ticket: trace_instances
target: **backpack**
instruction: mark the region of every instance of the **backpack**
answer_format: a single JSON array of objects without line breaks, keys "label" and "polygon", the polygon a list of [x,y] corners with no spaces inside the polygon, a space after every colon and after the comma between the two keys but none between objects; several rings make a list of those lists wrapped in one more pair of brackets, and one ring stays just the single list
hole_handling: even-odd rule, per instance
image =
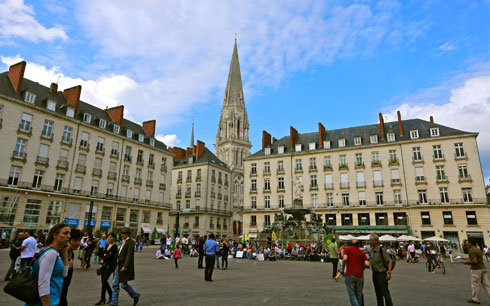
[{"label": "backpack", "polygon": [[[385,253],[388,254],[392,262],[392,272],[395,268],[396,262],[396,256],[392,254],[387,253],[386,250],[384,250],[383,246],[380,246],[380,251]],[[384,257],[382,254],[383,263],[386,269],[388,270],[389,266],[389,261],[387,264],[385,260],[384,261]]]}]

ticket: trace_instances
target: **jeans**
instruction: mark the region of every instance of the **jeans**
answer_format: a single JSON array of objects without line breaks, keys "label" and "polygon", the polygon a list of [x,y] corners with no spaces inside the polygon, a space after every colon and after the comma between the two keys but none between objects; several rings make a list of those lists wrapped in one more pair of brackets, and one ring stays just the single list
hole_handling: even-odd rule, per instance
[{"label": "jeans", "polygon": [[[227,269],[228,265],[228,255],[222,255],[222,267],[223,269]],[[226,266],[225,268],[225,264],[226,262]]]},{"label": "jeans", "polygon": [[392,300],[391,297],[388,286],[388,282],[386,279],[387,272],[374,272],[373,270],[372,275],[373,283],[375,290],[377,301],[377,305],[380,306],[384,306],[386,302],[386,306],[393,306]]},{"label": "jeans", "polygon": [[177,269],[178,267],[178,259],[180,258],[174,258],[175,266]]},{"label": "jeans", "polygon": [[213,255],[206,255],[205,258],[205,280],[207,281],[211,281],[212,279],[212,274],[214,269],[215,257],[217,256]]},{"label": "jeans", "polygon": [[111,304],[114,305],[118,305],[119,290],[119,286],[127,292],[131,298],[135,299],[133,298],[139,297],[140,294],[135,291],[129,284],[121,282],[120,284],[119,279],[119,269],[117,265],[116,266],[114,273],[112,285],[113,287],[112,297],[112,301]]},{"label": "jeans", "polygon": [[217,254],[215,257],[216,257],[216,265],[217,269],[220,269],[219,261],[220,257],[221,256]]},{"label": "jeans", "polygon": [[198,260],[198,268],[203,268],[203,261],[204,255],[204,251],[199,251]]},{"label": "jeans", "polygon": [[16,259],[11,259],[11,264],[8,271],[7,270],[7,274],[5,276],[5,280],[10,280],[15,274],[15,269],[14,271],[15,267]]},{"label": "jeans", "polygon": [[338,258],[331,258],[332,266],[332,278],[335,278],[337,274],[338,262]]},{"label": "jeans", "polygon": [[351,305],[354,306],[360,306],[364,305],[363,300],[363,285],[364,281],[362,277],[352,276],[345,276],[344,278],[350,301]]}]

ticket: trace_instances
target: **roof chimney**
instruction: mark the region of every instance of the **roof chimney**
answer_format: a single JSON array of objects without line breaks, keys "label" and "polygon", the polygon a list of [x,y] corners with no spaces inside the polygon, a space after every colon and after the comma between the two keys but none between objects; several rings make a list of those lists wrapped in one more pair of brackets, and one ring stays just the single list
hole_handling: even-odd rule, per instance
[{"label": "roof chimney", "polygon": [[186,150],[183,149],[178,147],[174,147],[170,148],[170,150],[174,155],[173,159],[175,160],[179,160],[183,159],[186,155]]},{"label": "roof chimney", "polygon": [[205,149],[205,143],[200,141],[199,139],[197,142],[196,157],[196,161],[198,160],[200,156],[204,153]]},{"label": "roof chimney", "polygon": [[398,124],[399,132],[400,137],[403,137],[404,136],[401,117],[401,112],[399,111],[397,111],[398,120]]},{"label": "roof chimney", "polygon": [[151,121],[147,121],[143,122],[143,129],[146,135],[149,136],[154,137],[155,133],[156,124],[156,120],[149,120]]},{"label": "roof chimney", "polygon": [[264,153],[266,147],[271,144],[271,135],[264,130],[263,129],[262,140],[262,150]]},{"label": "roof chimney", "polygon": [[298,138],[298,133],[296,129],[294,127],[290,126],[290,150],[294,150],[295,144]]},{"label": "roof chimney", "polygon": [[383,113],[379,113],[380,127],[380,132],[381,140],[384,140],[385,139],[384,124],[384,120],[382,114]]},{"label": "roof chimney", "polygon": [[54,95],[57,93],[58,88],[58,84],[56,83],[51,83],[50,89],[50,93]]},{"label": "roof chimney", "polygon": [[272,139],[272,143],[275,143],[277,140],[274,136]]},{"label": "roof chimney", "polygon": [[323,144],[325,136],[325,129],[323,125],[319,122],[318,124],[319,136],[319,147],[323,147]]},{"label": "roof chimney", "polygon": [[8,74],[11,82],[14,88],[15,92],[20,93],[21,89],[22,89],[22,85],[26,64],[25,60],[10,66]]},{"label": "roof chimney", "polygon": [[430,116],[430,122],[433,123],[434,123],[434,121],[433,116]]},{"label": "roof chimney", "polygon": [[68,103],[75,109],[75,114],[78,110],[78,105],[80,100],[81,90],[82,89],[81,85],[79,85],[74,87],[63,90],[63,94]]},{"label": "roof chimney", "polygon": [[106,111],[109,115],[113,121],[114,121],[120,126],[122,126],[123,116],[124,110],[124,106],[120,105],[122,106],[118,106],[106,109]]}]

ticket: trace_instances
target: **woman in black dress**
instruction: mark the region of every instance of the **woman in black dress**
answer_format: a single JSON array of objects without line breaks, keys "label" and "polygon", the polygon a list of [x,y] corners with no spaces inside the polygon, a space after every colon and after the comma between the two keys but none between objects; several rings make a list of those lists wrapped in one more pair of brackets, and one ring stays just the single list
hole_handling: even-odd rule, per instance
[{"label": "woman in black dress", "polygon": [[113,232],[108,235],[108,240],[109,244],[105,248],[102,255],[102,259],[103,263],[101,269],[101,279],[102,285],[100,301],[94,304],[99,305],[105,304],[105,293],[107,292],[109,296],[109,301],[111,301],[112,294],[112,290],[108,280],[112,273],[114,272],[116,264],[116,258],[118,253],[117,251],[118,249],[116,243],[115,245],[116,240],[116,236]]}]

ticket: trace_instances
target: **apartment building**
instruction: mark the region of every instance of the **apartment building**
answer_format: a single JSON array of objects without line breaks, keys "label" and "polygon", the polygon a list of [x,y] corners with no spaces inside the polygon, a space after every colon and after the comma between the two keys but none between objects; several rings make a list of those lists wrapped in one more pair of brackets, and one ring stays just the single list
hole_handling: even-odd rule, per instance
[{"label": "apartment building", "polygon": [[30,228],[46,230],[54,224],[64,221],[75,227],[82,228],[87,227],[89,218],[93,228],[105,231],[126,226],[148,235],[155,230],[161,233],[168,231],[168,217],[170,209],[170,190],[173,155],[164,144],[154,138],[156,124],[154,120],[144,122],[141,126],[124,118],[124,106],[101,109],[80,100],[81,85],[60,92],[54,82],[49,88],[24,78],[26,62],[21,62],[10,67],[9,71],[0,74],[0,154],[5,157],[0,164],[0,221],[2,228]]},{"label": "apartment building", "polygon": [[181,235],[186,234],[193,236],[214,234],[218,237],[228,237],[231,233],[230,225],[232,213],[230,181],[232,176],[232,171],[207,148],[203,142],[197,140],[197,146],[192,145],[186,150],[176,147],[170,148],[174,154],[174,165],[172,171],[172,192],[171,192],[173,207],[170,213],[171,224],[173,224],[173,231]]},{"label": "apartment building", "polygon": [[423,239],[435,235],[451,240],[458,248],[467,237],[478,238],[482,244],[490,244],[490,214],[476,139],[478,133],[462,131],[435,123],[432,116],[428,122],[420,119],[402,120],[398,111],[398,121],[385,123],[380,113],[379,124],[346,128],[335,130],[326,130],[320,122],[318,132],[300,134],[291,126],[289,135],[277,140],[264,131],[261,150],[245,159],[245,198],[243,218],[245,231],[259,232],[266,226],[272,223],[274,214],[292,206],[293,201],[299,194],[302,198],[304,207],[312,209],[323,218],[329,229],[338,234],[361,234],[374,232],[381,234],[411,234]]}]

